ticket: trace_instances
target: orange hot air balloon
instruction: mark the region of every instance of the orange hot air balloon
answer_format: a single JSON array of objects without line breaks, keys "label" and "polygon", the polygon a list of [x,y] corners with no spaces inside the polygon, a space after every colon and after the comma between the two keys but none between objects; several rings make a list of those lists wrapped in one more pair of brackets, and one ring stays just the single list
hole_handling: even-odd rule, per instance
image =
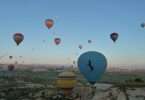
[{"label": "orange hot air balloon", "polygon": [[46,19],[45,22],[46,27],[49,29],[53,27],[54,23],[55,22],[51,19]]},{"label": "orange hot air balloon", "polygon": [[13,37],[13,38],[17,45],[18,45],[23,41],[24,37],[25,36],[21,33],[15,33]]},{"label": "orange hot air balloon", "polygon": [[56,45],[59,45],[61,41],[61,39],[59,38],[55,38],[54,41]]},{"label": "orange hot air balloon", "polygon": [[13,71],[15,67],[13,64],[9,64],[11,65],[8,65],[8,71]]}]

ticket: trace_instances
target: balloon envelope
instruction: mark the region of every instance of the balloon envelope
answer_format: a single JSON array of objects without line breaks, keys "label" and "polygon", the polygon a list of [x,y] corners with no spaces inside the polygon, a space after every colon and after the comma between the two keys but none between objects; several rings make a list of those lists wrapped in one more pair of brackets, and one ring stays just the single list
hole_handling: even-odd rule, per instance
[{"label": "balloon envelope", "polygon": [[51,19],[46,19],[45,22],[46,27],[49,29],[53,27],[54,23],[55,22]]},{"label": "balloon envelope", "polygon": [[44,40],[41,42],[45,43],[47,41]]},{"label": "balloon envelope", "polygon": [[19,56],[19,58],[22,58],[22,56]]},{"label": "balloon envelope", "polygon": [[144,28],[145,28],[145,23],[141,23],[141,27]]},{"label": "balloon envelope", "polygon": [[18,45],[23,41],[24,37],[22,33],[15,33],[13,36],[13,38],[17,45]]},{"label": "balloon envelope", "polygon": [[83,48],[82,45],[77,46],[80,48],[78,49],[82,49]]},{"label": "balloon envelope", "polygon": [[75,61],[74,59],[73,62],[74,66],[76,62]]},{"label": "balloon envelope", "polygon": [[18,64],[18,61],[15,61],[15,65]]},{"label": "balloon envelope", "polygon": [[9,56],[9,59],[12,59],[13,57],[14,56]]},{"label": "balloon envelope", "polygon": [[112,42],[116,42],[116,41],[118,38],[119,34],[115,32],[111,33],[110,38],[114,41]]},{"label": "balloon envelope", "polygon": [[13,71],[15,67],[13,64],[9,64],[11,65],[8,65],[8,71]]},{"label": "balloon envelope", "polygon": [[59,38],[55,38],[54,41],[56,45],[59,45],[61,41],[61,39]]},{"label": "balloon envelope", "polygon": [[88,81],[89,83],[93,85],[94,83],[95,85],[96,81],[98,81],[104,73],[107,67],[107,61],[104,55],[98,52],[94,51],[90,51],[86,52],[81,55],[80,56],[78,59],[78,66],[80,71]]},{"label": "balloon envelope", "polygon": [[88,43],[92,43],[92,40],[88,40]]}]

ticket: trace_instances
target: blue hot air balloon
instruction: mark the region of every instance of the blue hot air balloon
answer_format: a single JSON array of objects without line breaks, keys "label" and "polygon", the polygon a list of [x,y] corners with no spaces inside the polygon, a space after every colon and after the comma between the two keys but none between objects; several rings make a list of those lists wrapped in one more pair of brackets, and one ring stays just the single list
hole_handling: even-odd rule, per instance
[{"label": "blue hot air balloon", "polygon": [[115,32],[114,32],[110,34],[110,38],[114,41],[112,42],[116,42],[117,38],[118,40],[119,34]]},{"label": "blue hot air balloon", "polygon": [[102,54],[98,52],[94,51],[89,51],[87,52],[86,52],[81,55],[80,56],[78,59],[78,66],[80,71],[88,81],[89,83],[93,85],[94,84],[99,80],[104,73],[107,67],[107,61],[106,57]]},{"label": "blue hot air balloon", "polygon": [[145,23],[141,23],[141,27],[144,28],[145,28]]}]

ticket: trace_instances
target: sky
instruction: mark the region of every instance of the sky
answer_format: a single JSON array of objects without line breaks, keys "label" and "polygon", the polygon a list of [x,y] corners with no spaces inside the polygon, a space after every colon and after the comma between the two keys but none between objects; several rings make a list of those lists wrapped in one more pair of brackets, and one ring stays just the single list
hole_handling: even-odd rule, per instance
[{"label": "sky", "polygon": [[[79,55],[87,51],[96,51],[100,52],[106,56],[108,62],[108,66],[145,66],[145,45],[144,47],[145,39],[145,28],[141,28],[140,24],[145,21],[145,0],[1,0],[0,3],[0,63],[13,63],[18,60],[19,64],[23,62],[27,64],[71,64],[74,59],[76,62]],[[17,47],[13,39],[13,34],[17,32],[21,32],[24,36],[24,41]],[[44,23],[45,19],[49,18],[54,20],[54,27],[48,30]],[[114,44],[110,38],[110,34],[113,32],[118,32],[119,36],[118,40]],[[58,47],[54,43],[54,38],[57,37],[61,38],[61,43]],[[80,50],[77,46],[81,44],[84,48]],[[91,38],[92,43],[88,45],[87,41]],[[11,54],[14,58],[12,60],[8,59]],[[22,55],[22,58],[18,57]]]}]

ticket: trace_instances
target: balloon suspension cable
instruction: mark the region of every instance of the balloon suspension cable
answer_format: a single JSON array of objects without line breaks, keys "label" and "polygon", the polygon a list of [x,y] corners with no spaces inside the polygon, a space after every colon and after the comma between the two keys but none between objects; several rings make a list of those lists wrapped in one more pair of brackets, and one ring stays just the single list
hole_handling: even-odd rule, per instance
[{"label": "balloon suspension cable", "polygon": [[91,92],[92,95],[92,99],[94,97],[96,92],[96,88],[95,84],[93,85],[91,85],[92,93]]}]

